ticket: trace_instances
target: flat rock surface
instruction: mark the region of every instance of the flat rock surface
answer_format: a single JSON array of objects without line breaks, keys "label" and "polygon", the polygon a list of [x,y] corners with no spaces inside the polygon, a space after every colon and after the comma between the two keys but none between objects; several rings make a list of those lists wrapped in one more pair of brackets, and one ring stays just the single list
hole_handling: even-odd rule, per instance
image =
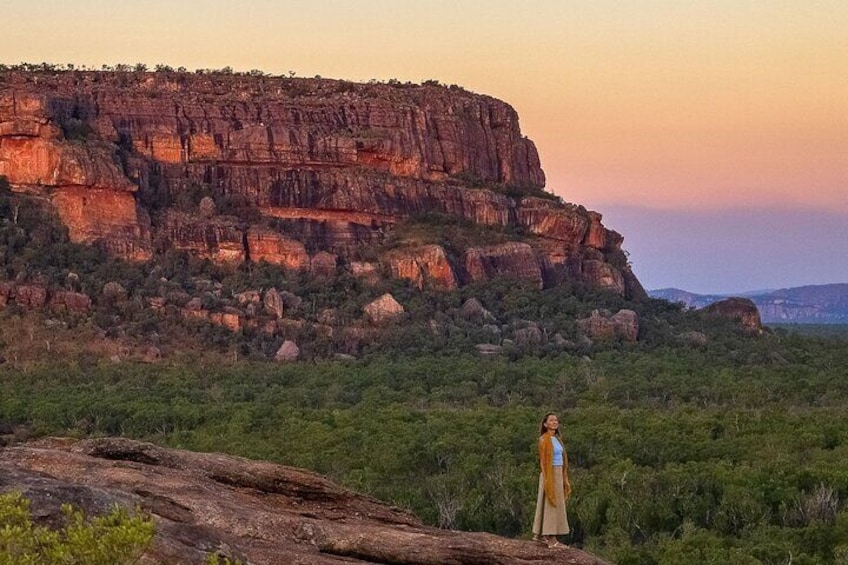
[{"label": "flat rock surface", "polygon": [[155,540],[141,561],[148,563],[204,563],[212,552],[253,565],[271,564],[314,565],[349,563],[371,563],[423,565],[477,564],[481,565],[563,563],[579,565],[603,564],[598,558],[571,548],[550,549],[534,542],[504,538],[490,534],[441,530],[425,526],[412,514],[341,487],[319,475],[291,467],[219,454],[187,452],[120,438],[78,440],[53,438],[0,449],[0,492],[19,490],[32,501],[33,518],[42,523],[56,523],[62,503],[70,502],[93,514],[107,512],[113,504],[145,509],[157,523]]}]

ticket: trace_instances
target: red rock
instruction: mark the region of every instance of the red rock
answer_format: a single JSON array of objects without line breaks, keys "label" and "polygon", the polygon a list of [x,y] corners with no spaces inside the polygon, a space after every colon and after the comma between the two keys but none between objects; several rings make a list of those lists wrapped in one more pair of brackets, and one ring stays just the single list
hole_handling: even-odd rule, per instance
[{"label": "red rock", "polygon": [[206,219],[180,212],[170,211],[163,216],[162,226],[160,230],[161,236],[173,249],[188,251],[196,256],[222,262],[242,262],[246,256],[246,251],[243,240],[243,232],[240,228],[235,218],[221,217]]},{"label": "red rock", "polygon": [[549,199],[529,197],[521,200],[516,212],[519,224],[524,227],[531,233],[544,237],[577,244],[583,242],[588,231],[591,219],[586,212],[580,210],[576,205],[564,205]]},{"label": "red rock", "polygon": [[238,311],[230,310],[224,310],[226,311],[211,313],[209,315],[209,320],[214,324],[222,326],[234,332],[239,331],[242,327],[242,322],[240,313]]},{"label": "red rock", "polygon": [[258,304],[261,300],[259,291],[255,290],[249,290],[236,294],[235,297],[239,305],[243,306],[247,304]]},{"label": "red rock", "polygon": [[52,307],[56,307],[65,308],[67,311],[77,313],[86,313],[90,311],[92,302],[90,297],[84,293],[80,293],[67,291],[58,291],[53,293],[50,301]]},{"label": "red rock", "polygon": [[35,309],[43,307],[46,303],[48,294],[46,288],[38,285],[18,285],[15,290],[15,302],[19,305],[31,309]]},{"label": "red rock", "polygon": [[250,259],[256,262],[264,260],[269,263],[276,264],[294,270],[303,270],[308,268],[310,264],[310,258],[303,243],[294,239],[286,237],[269,229],[258,227],[251,227],[247,233],[247,246]]},{"label": "red rock", "polygon": [[326,252],[319,252],[310,259],[310,273],[315,276],[324,277],[331,277],[335,276],[338,259],[337,255]]},{"label": "red rock", "polygon": [[156,523],[156,534],[141,561],[145,563],[208,563],[210,553],[224,553],[229,560],[258,565],[304,564],[315,565],[362,565],[378,563],[403,563],[409,565],[462,564],[535,564],[604,565],[598,558],[571,547],[550,548],[527,540],[505,538],[486,533],[444,530],[428,527],[410,513],[349,490],[307,470],[213,453],[193,453],[120,438],[74,439],[52,438],[0,449],[0,476],[4,477],[4,488],[22,492],[30,500],[34,515],[58,522],[62,521],[61,503],[72,503],[89,515],[99,515],[117,503],[128,510],[142,508]]},{"label": "red rock", "polygon": [[137,204],[132,192],[74,186],[64,186],[58,188],[53,192],[51,201],[63,223],[67,226],[71,240],[78,243],[103,242],[108,250],[114,255],[127,259],[140,261],[149,259],[152,255],[149,230],[150,225],[148,216]]},{"label": "red rock", "polygon": [[0,306],[5,306],[10,300],[14,299],[15,291],[15,284],[11,282],[0,282]]},{"label": "red rock", "polygon": [[619,338],[625,341],[633,342],[637,341],[639,328],[638,316],[634,311],[624,309],[611,316],[607,313],[603,314],[597,310],[593,311],[590,317],[578,320],[578,327],[590,337],[595,340],[607,340]]},{"label": "red rock", "polygon": [[184,308],[180,311],[183,318],[190,319],[194,319],[208,321],[210,320],[210,314],[208,310],[202,309]]},{"label": "red rock", "polygon": [[541,267],[533,250],[528,243],[514,242],[510,242],[487,247],[473,247],[467,250],[465,257],[465,268],[473,282],[487,281],[499,276],[507,276],[522,280],[529,281],[539,288],[543,288],[543,280]]},{"label": "red rock", "polygon": [[389,265],[393,277],[410,280],[419,290],[426,287],[450,290],[457,287],[457,281],[444,249],[438,245],[427,245],[415,248],[398,250],[388,255],[386,259]]},{"label": "red rock", "polygon": [[[534,257],[472,252],[472,280],[506,275],[552,285],[569,276],[621,293],[639,294],[638,283],[620,259],[621,236],[601,225],[601,215],[545,198],[525,197],[518,202],[494,190],[471,188],[467,184],[544,186],[545,179],[534,144],[520,133],[516,112],[506,103],[459,89],[365,85],[318,79],[280,79],[216,75],[120,73],[7,73],[0,91],[0,174],[7,175],[14,190],[54,194],[52,200],[75,242],[99,242],[116,255],[137,261],[150,258],[152,243],[221,262],[267,261],[296,270],[310,268],[321,277],[336,272],[323,257],[309,261],[305,250],[323,250],[350,262],[363,244],[378,244],[394,223],[431,212],[482,225],[520,229],[551,245]],[[153,222],[139,205],[138,192],[156,197],[199,186],[227,196],[214,211],[207,198],[201,214],[187,215],[166,209]],[[395,274],[420,284],[429,277],[437,287],[453,288],[459,281],[446,260],[396,262]],[[257,223],[249,226],[225,215],[237,209],[285,222],[285,234]],[[59,126],[72,115],[83,115],[91,133],[88,140],[66,140]],[[606,267],[580,264],[586,260],[600,260]]]},{"label": "red rock", "polygon": [[625,289],[625,284],[623,274],[608,263],[600,259],[592,259],[583,261],[582,266],[581,280],[591,287],[609,290],[623,296]]}]

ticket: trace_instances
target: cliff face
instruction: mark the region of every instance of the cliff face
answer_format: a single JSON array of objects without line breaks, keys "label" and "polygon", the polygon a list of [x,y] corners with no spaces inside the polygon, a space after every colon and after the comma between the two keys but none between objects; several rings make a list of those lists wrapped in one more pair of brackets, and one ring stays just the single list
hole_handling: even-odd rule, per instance
[{"label": "cliff face", "polygon": [[[414,241],[406,258],[398,249],[379,260],[395,275],[444,287],[503,274],[525,278],[542,286],[570,278],[625,294],[640,294],[621,250],[622,237],[604,228],[599,214],[544,198],[505,196],[541,192],[545,180],[534,144],[520,133],[516,111],[501,101],[454,88],[350,83],[345,81],[167,73],[111,73],[89,72],[27,73],[9,71],[0,76],[0,171],[16,189],[49,198],[76,242],[99,242],[116,255],[139,261],[150,258],[153,250],[182,249],[219,261],[267,260],[294,269],[308,269],[311,255],[333,252],[348,268],[364,246],[378,246],[395,225],[432,213],[498,229],[520,230],[529,237],[497,249],[468,247],[461,256],[448,257],[444,250],[420,249],[434,241]],[[201,213],[197,205],[202,195],[215,199],[217,209]]]}]

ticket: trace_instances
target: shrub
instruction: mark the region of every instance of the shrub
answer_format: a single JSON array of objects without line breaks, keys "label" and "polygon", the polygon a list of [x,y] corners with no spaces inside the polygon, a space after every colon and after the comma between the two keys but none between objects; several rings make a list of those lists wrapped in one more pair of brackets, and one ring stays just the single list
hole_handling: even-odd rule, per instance
[{"label": "shrub", "polygon": [[33,524],[29,507],[31,502],[19,493],[7,493],[0,496],[0,565],[27,565],[32,564],[47,565],[60,564],[111,565],[133,563],[141,556],[152,541],[155,529],[152,519],[139,515],[132,515],[122,508],[116,506],[109,514],[88,520],[82,511],[66,504],[61,507],[65,518],[65,526],[57,531]]}]

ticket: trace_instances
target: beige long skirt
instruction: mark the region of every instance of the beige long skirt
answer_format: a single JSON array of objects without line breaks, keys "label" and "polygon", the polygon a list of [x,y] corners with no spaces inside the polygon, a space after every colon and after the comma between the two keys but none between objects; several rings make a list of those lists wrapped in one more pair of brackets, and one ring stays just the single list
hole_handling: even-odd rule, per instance
[{"label": "beige long skirt", "polygon": [[561,535],[568,534],[570,530],[567,518],[563,481],[563,466],[553,466],[555,492],[557,505],[553,506],[545,495],[544,486],[544,478],[541,472],[540,474],[536,509],[532,533],[539,535]]}]

